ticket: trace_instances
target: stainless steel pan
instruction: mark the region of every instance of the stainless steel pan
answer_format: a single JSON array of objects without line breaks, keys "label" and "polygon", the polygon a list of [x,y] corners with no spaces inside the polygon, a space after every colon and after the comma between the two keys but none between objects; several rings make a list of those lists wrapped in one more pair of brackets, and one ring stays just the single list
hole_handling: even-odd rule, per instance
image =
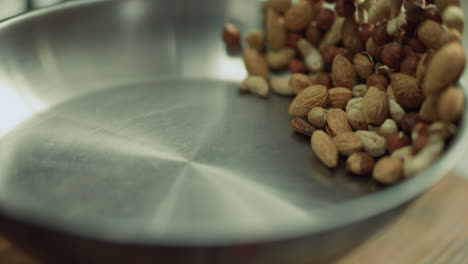
[{"label": "stainless steel pan", "polygon": [[[244,0],[165,1],[159,0],[97,1],[75,1],[22,15],[0,24],[0,118],[1,122],[0,173],[0,207],[5,215],[64,236],[111,245],[132,245],[137,248],[151,249],[140,256],[181,249],[191,257],[170,259],[172,263],[277,263],[305,258],[325,259],[355,242],[363,233],[357,226],[365,220],[397,207],[417,195],[436,182],[455,164],[467,143],[465,119],[461,125],[460,133],[444,156],[421,175],[388,188],[381,188],[369,179],[348,176],[340,169],[330,172],[311,154],[308,139],[292,133],[286,110],[290,99],[274,96],[267,100],[237,94],[237,88],[245,73],[240,57],[228,55],[220,39],[220,28],[225,21],[235,22],[243,31],[260,25],[260,2]],[[98,261],[123,260],[122,251],[109,247],[114,251]],[[76,255],[90,254],[85,263],[93,263],[93,254],[78,251],[95,247],[75,247]],[[466,74],[460,83],[466,87]],[[237,254],[239,249],[249,254]]]}]

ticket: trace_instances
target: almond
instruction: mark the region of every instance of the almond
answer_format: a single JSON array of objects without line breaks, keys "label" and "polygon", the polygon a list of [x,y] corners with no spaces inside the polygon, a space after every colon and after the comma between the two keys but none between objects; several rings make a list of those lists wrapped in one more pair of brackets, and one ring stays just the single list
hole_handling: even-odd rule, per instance
[{"label": "almond", "polygon": [[324,165],[330,168],[335,168],[338,164],[338,152],[336,147],[330,136],[321,130],[317,130],[312,134],[311,141],[311,146],[315,154]]},{"label": "almond", "polygon": [[438,49],[440,46],[440,41],[442,37],[445,32],[445,30],[443,29],[441,24],[432,20],[426,20],[422,23],[421,23],[417,30],[417,34],[418,38],[422,41],[424,45],[430,49]]},{"label": "almond", "polygon": [[288,9],[285,15],[285,22],[286,28],[293,31],[297,31],[305,29],[311,22],[314,17],[314,11],[313,6],[310,2],[306,1],[301,1]]},{"label": "almond", "polygon": [[355,22],[354,17],[352,18],[348,18],[345,22],[342,29],[343,43],[346,48],[353,54],[354,54],[363,50],[363,44],[359,36],[359,24]]},{"label": "almond", "polygon": [[452,42],[440,48],[434,55],[427,66],[426,72],[422,87],[422,90],[425,95],[433,95],[438,93],[451,84],[459,77],[464,70],[466,62],[466,58],[463,46],[458,42]]},{"label": "almond", "polygon": [[266,15],[265,22],[265,28],[266,40],[269,46],[273,49],[280,49],[285,47],[287,38],[287,32],[284,26],[280,21],[280,17],[273,8],[268,8]]},{"label": "almond", "polygon": [[373,169],[374,165],[374,158],[367,153],[363,152],[356,152],[352,154],[351,154],[347,160],[346,163],[346,170],[356,175],[365,175],[371,173]]},{"label": "almond", "polygon": [[251,48],[245,48],[243,51],[243,59],[245,67],[247,71],[250,75],[255,75],[263,77],[264,79],[268,79],[269,71],[266,61],[262,55],[256,50]]},{"label": "almond", "polygon": [[462,89],[455,86],[451,86],[440,95],[440,99],[438,103],[437,109],[439,117],[442,121],[453,122],[459,119],[464,109],[464,94]]},{"label": "almond", "polygon": [[333,137],[342,133],[352,131],[352,130],[349,123],[348,122],[347,114],[341,109],[337,108],[333,108],[328,111],[326,115],[326,122],[327,126],[326,127],[328,133]]},{"label": "almond", "polygon": [[292,90],[297,94],[306,88],[312,85],[312,82],[310,78],[305,74],[299,73],[296,73],[292,74],[290,79],[289,84]]},{"label": "almond", "polygon": [[357,74],[360,78],[365,79],[366,79],[373,74],[374,70],[374,63],[372,57],[369,53],[365,52],[361,52],[363,53],[358,53],[354,56],[353,61],[354,67]]},{"label": "almond", "polygon": [[396,101],[404,108],[412,109],[416,109],[420,107],[424,99],[424,98],[419,87],[418,87],[416,78],[409,75],[404,74],[400,73],[396,73],[391,76],[392,80],[391,84]]},{"label": "almond", "polygon": [[306,116],[313,107],[319,106],[323,107],[327,105],[328,101],[328,94],[327,87],[320,85],[313,85],[303,90],[295,97],[290,106],[288,112],[290,115],[299,116]]},{"label": "almond", "polygon": [[362,147],[362,142],[359,136],[352,132],[344,132],[334,137],[333,140],[336,146],[338,151],[340,155],[348,156],[355,152],[361,151]]},{"label": "almond", "polygon": [[365,121],[370,124],[375,125],[380,125],[384,122],[387,117],[389,110],[389,101],[387,93],[375,87],[370,87],[367,92],[362,101],[362,110]]},{"label": "almond", "polygon": [[336,85],[339,86],[346,87],[351,89],[357,82],[357,75],[355,70],[352,64],[351,63],[345,56],[341,55],[337,55],[334,59],[332,66],[332,77]]},{"label": "almond", "polygon": [[350,89],[341,87],[337,87],[335,88],[329,89],[329,94],[330,106],[333,108],[338,108],[345,109],[346,106],[348,101],[352,98],[352,92]]},{"label": "almond", "polygon": [[373,178],[379,182],[386,184],[392,184],[396,182],[402,178],[403,166],[403,162],[401,159],[394,157],[385,157],[377,161],[374,167],[373,172]]},{"label": "almond", "polygon": [[439,97],[438,95],[434,95],[432,96],[427,96],[421,106],[420,111],[419,109],[419,114],[422,120],[429,121],[435,121],[439,120],[438,107]]}]

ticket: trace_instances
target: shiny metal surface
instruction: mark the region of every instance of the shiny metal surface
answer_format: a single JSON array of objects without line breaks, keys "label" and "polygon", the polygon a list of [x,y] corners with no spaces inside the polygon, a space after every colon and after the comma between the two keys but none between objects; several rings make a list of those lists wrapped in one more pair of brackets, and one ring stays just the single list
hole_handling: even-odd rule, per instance
[{"label": "shiny metal surface", "polygon": [[[238,94],[237,88],[245,73],[240,58],[227,55],[219,36],[221,25],[227,21],[235,22],[244,30],[258,26],[260,21],[260,2],[244,0],[168,1],[144,0],[125,1],[87,1],[73,2],[23,15],[0,25],[0,114],[2,139],[0,149],[0,207],[8,214],[54,229],[100,239],[147,244],[184,245],[214,245],[281,240],[311,234],[352,223],[376,215],[401,204],[426,189],[451,168],[466,145],[466,121],[462,122],[461,137],[457,137],[446,155],[430,169],[419,176],[392,187],[381,190],[370,180],[348,176],[342,170],[330,171],[321,165],[311,152],[307,138],[296,135],[291,131],[287,114],[288,99],[273,96],[268,100]],[[461,83],[466,87],[466,74]]]}]

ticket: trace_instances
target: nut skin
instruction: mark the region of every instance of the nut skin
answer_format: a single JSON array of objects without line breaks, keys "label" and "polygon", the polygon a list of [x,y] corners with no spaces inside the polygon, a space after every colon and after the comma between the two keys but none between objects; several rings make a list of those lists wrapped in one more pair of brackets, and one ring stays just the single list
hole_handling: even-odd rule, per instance
[{"label": "nut skin", "polygon": [[424,18],[427,20],[432,20],[438,22],[438,23],[442,23],[442,17],[440,12],[438,8],[426,8],[424,12]]},{"label": "nut skin", "polygon": [[369,87],[376,87],[382,90],[386,90],[386,88],[389,84],[389,80],[384,75],[380,74],[372,74],[367,80],[366,85]]},{"label": "nut skin", "polygon": [[384,46],[381,56],[381,58],[384,64],[391,68],[395,70],[399,69],[401,63],[405,57],[405,53],[404,48],[403,46],[397,43],[393,42],[388,44]]},{"label": "nut skin", "polygon": [[423,42],[418,38],[415,36],[414,36],[409,40],[408,45],[412,50],[413,52],[421,54],[426,52],[427,49]]},{"label": "nut skin", "polygon": [[312,85],[312,82],[308,76],[304,74],[300,73],[296,73],[292,74],[290,79],[289,81],[289,85],[293,91],[294,92],[297,94],[306,88]]},{"label": "nut skin", "polygon": [[306,38],[310,43],[314,45],[318,45],[320,42],[322,38],[322,33],[316,26],[310,25],[306,30],[305,34]]},{"label": "nut skin", "polygon": [[292,73],[307,73],[308,71],[308,69],[305,63],[298,59],[294,59],[290,61],[289,66],[289,71]]},{"label": "nut skin", "polygon": [[354,68],[352,64],[346,57],[341,55],[337,55],[334,59],[332,66],[332,79],[333,77],[334,82],[337,86],[346,87],[350,89],[357,83],[357,75]]},{"label": "nut skin", "polygon": [[356,10],[356,7],[353,1],[354,0],[335,0],[335,10],[338,15],[342,17],[352,17],[354,14]]},{"label": "nut skin", "polygon": [[334,137],[333,140],[336,146],[339,153],[340,154],[344,156],[349,156],[354,153],[362,150],[362,142],[359,136],[352,132],[344,132]]},{"label": "nut skin", "polygon": [[415,155],[416,155],[428,144],[429,140],[429,136],[427,135],[422,135],[418,137],[412,142],[412,154]]},{"label": "nut skin", "polygon": [[300,34],[294,32],[290,32],[289,34],[288,32],[286,43],[287,46],[294,49],[294,50],[298,50],[297,43],[302,37]]},{"label": "nut skin", "polygon": [[325,64],[331,65],[338,51],[339,47],[335,45],[331,45],[326,47],[322,50],[322,56]]},{"label": "nut skin", "polygon": [[375,162],[373,157],[367,153],[363,152],[355,152],[349,156],[346,162],[346,166],[345,166],[347,171],[350,172],[355,175],[366,175],[371,173],[374,167]]},{"label": "nut skin", "polygon": [[338,55],[341,55],[345,57],[350,61],[354,60],[353,59],[353,54],[348,50],[350,49],[344,48],[339,48],[336,50],[335,57]]},{"label": "nut skin", "polygon": [[374,28],[371,34],[371,37],[375,43],[376,44],[379,46],[382,46],[392,41],[393,39],[393,37],[388,34],[385,23],[384,25],[380,25]]},{"label": "nut skin", "polygon": [[422,121],[418,113],[413,112],[409,112],[404,115],[401,121],[401,126],[404,132],[408,134],[410,134],[414,126],[418,123]]},{"label": "nut skin", "polygon": [[429,125],[425,122],[418,122],[413,128],[411,134],[411,139],[414,140],[421,136],[429,136]]},{"label": "nut skin", "polygon": [[392,153],[397,150],[403,147],[410,145],[410,139],[407,135],[402,132],[396,132],[398,133],[394,133],[386,137],[386,139],[387,149],[388,149],[390,153]]},{"label": "nut skin", "polygon": [[232,49],[239,48],[240,46],[241,34],[239,29],[234,25],[230,23],[226,23],[223,27],[222,37],[227,47],[227,48]]},{"label": "nut skin", "polygon": [[372,57],[366,52],[362,52],[364,53],[358,53],[354,55],[353,61],[354,67],[359,77],[363,79],[367,79],[369,76],[373,74],[374,68],[374,63]]},{"label": "nut skin", "polygon": [[405,74],[414,76],[416,73],[419,63],[420,59],[418,56],[414,55],[409,55],[403,60],[400,66],[400,72]]},{"label": "nut skin", "polygon": [[441,93],[437,108],[438,115],[442,121],[451,122],[457,121],[461,116],[464,109],[464,94],[462,89],[455,86],[451,86]]},{"label": "nut skin", "polygon": [[325,8],[321,8],[321,9],[318,13],[316,19],[316,23],[319,28],[323,30],[326,30],[330,28],[333,23],[335,18],[335,14],[332,10]]},{"label": "nut skin", "polygon": [[328,134],[321,130],[317,130],[312,134],[311,141],[311,146],[315,154],[324,165],[330,168],[335,168],[338,164],[338,152],[334,143]]},{"label": "nut skin", "polygon": [[384,157],[379,160],[376,163],[373,170],[373,178],[379,182],[385,184],[391,184],[395,183],[402,178],[403,172],[403,162],[401,159],[393,157]]},{"label": "nut skin", "polygon": [[359,36],[361,40],[362,43],[367,43],[368,40],[371,36],[372,32],[374,28],[374,24],[364,23],[359,26]]},{"label": "nut skin", "polygon": [[322,72],[315,74],[310,77],[312,84],[318,84],[326,86],[327,88],[331,88],[333,85],[333,81],[330,73],[326,72]]},{"label": "nut skin", "polygon": [[291,121],[291,125],[294,130],[299,133],[306,136],[311,136],[314,131],[316,130],[313,126],[303,119],[301,118],[293,118]]}]

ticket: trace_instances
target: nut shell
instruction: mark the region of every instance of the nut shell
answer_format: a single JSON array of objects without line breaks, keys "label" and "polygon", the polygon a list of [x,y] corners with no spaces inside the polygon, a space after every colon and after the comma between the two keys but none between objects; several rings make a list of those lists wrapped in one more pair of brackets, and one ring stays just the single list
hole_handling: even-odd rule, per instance
[{"label": "nut shell", "polygon": [[367,123],[374,125],[380,125],[384,122],[387,117],[389,110],[389,99],[387,93],[375,87],[370,87],[366,94],[363,98],[362,105],[362,109],[363,115]]},{"label": "nut shell", "polygon": [[325,107],[328,102],[328,94],[327,87],[320,85],[313,85],[303,90],[295,97],[290,106],[288,112],[290,115],[297,116],[306,116],[312,108],[318,106]]}]

